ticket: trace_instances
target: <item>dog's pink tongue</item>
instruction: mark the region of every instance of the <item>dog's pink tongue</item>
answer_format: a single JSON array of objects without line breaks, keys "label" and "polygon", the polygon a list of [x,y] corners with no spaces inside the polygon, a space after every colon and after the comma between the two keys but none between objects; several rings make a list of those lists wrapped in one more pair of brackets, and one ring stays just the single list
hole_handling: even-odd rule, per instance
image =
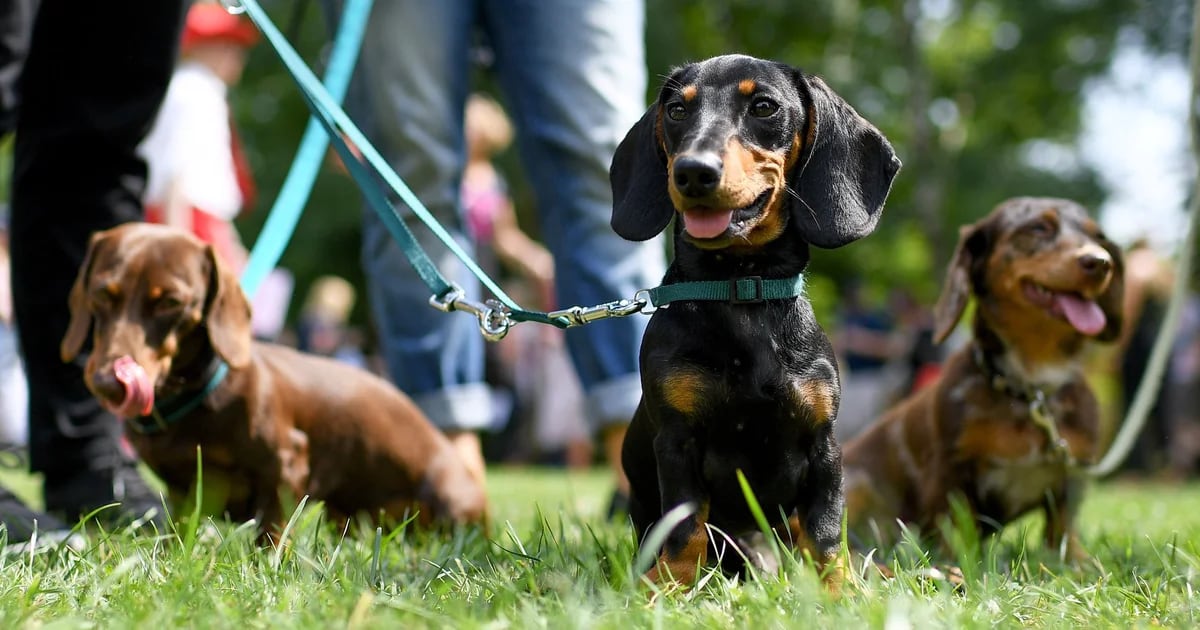
[{"label": "dog's pink tongue", "polygon": [[696,238],[714,238],[723,234],[731,223],[733,210],[709,210],[689,210],[684,212],[684,227],[689,234]]},{"label": "dog's pink tongue", "polygon": [[1068,321],[1073,326],[1081,333],[1088,335],[1095,335],[1101,332],[1106,324],[1106,317],[1102,309],[1094,301],[1083,299],[1075,295],[1063,293],[1056,293],[1054,298],[1056,303]]},{"label": "dog's pink tongue", "polygon": [[112,411],[121,417],[128,418],[148,415],[153,408],[154,400],[154,391],[153,386],[144,369],[135,360],[128,356],[123,356],[115,360],[113,367],[115,378],[121,383],[125,391],[124,400]]}]

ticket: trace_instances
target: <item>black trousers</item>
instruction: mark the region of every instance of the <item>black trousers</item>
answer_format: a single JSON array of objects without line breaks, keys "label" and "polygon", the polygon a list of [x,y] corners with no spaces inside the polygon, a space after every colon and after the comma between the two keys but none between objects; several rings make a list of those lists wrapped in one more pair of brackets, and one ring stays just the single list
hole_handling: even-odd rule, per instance
[{"label": "black trousers", "polygon": [[30,389],[30,449],[32,469],[45,473],[48,488],[58,480],[89,473],[101,474],[124,462],[118,442],[120,424],[96,403],[83,384],[81,363],[62,363],[59,348],[69,320],[67,299],[92,232],[142,218],[141,196],[146,183],[146,166],[134,151],[149,130],[163,98],[175,64],[187,0],[131,0],[123,2],[95,2],[72,0],[0,0],[0,122],[3,132],[16,131],[11,201],[10,239],[14,311]]}]

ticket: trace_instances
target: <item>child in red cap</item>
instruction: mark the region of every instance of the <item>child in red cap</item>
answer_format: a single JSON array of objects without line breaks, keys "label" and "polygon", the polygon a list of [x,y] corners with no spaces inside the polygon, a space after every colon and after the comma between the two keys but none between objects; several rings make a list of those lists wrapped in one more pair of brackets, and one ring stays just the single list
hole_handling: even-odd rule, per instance
[{"label": "child in red cap", "polygon": [[191,232],[213,246],[221,259],[239,274],[248,256],[232,222],[253,200],[253,183],[233,126],[227,99],[228,89],[240,80],[248,49],[256,43],[259,35],[253,25],[239,16],[230,15],[220,4],[204,2],[192,5],[187,17],[181,43],[182,56],[153,129],[141,146],[141,151],[148,164],[149,176],[145,198],[147,220],[176,226]]}]

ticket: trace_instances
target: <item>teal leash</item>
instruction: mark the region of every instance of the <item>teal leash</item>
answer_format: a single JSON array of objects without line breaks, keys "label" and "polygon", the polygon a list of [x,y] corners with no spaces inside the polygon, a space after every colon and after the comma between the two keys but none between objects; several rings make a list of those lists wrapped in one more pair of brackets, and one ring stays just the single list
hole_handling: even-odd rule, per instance
[{"label": "teal leash", "polygon": [[[246,266],[241,275],[241,284],[247,294],[253,296],[269,273],[275,268],[292,237],[308,200],[328,146],[328,137],[316,117],[310,117],[297,152],[280,191],[252,249]],[[345,97],[361,47],[373,0],[346,0],[325,73],[324,84],[334,102],[340,103]]]},{"label": "teal leash", "polygon": [[[594,306],[575,306],[547,313],[522,309],[487,275],[433,216],[348,117],[338,103],[302,60],[256,0],[222,0],[231,13],[245,13],[258,28],[289,71],[312,114],[312,120],[320,125],[368,203],[379,216],[419,276],[433,294],[428,303],[444,312],[461,311],[476,315],[481,333],[487,340],[500,340],[515,323],[530,321],[566,328],[614,317],[625,317],[676,301],[687,300],[725,301],[737,304],[795,297],[803,293],[803,274],[791,278],[765,280],[757,276],[721,281],[687,282],[640,291],[631,299],[622,299]],[[482,303],[468,299],[461,288],[446,280],[420,245],[398,210],[380,184],[380,179],[412,212],[467,268],[496,299]]]}]

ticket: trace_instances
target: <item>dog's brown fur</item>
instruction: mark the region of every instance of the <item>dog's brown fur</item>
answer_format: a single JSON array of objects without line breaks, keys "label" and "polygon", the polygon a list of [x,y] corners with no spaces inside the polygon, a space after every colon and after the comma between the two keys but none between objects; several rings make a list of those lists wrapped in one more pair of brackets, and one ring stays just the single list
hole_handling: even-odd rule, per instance
[{"label": "dog's brown fur", "polygon": [[205,496],[216,499],[234,520],[257,519],[268,535],[286,519],[279,491],[323,501],[332,514],[349,517],[362,512],[376,519],[401,519],[419,509],[421,522],[466,523],[484,520],[486,503],[481,484],[470,475],[449,442],[429,422],[409,398],[378,377],[329,359],[303,354],[285,347],[252,341],[249,304],[235,276],[222,266],[211,247],[179,230],[150,224],[128,224],[94,235],[70,298],[72,320],[62,343],[63,360],[74,360],[91,333],[94,345],[84,371],[88,386],[101,401],[119,402],[124,390],[112,372],[115,358],[131,356],[147,373],[158,400],[188,392],[202,393],[204,371],[218,357],[230,367],[227,377],[193,410],[158,433],[126,432],[137,453],[163,479],[175,501],[194,491],[198,446],[202,451]]},{"label": "dog's brown fur", "polygon": [[[972,294],[976,301],[972,341],[948,359],[939,378],[886,413],[881,420],[844,446],[849,528],[862,542],[889,545],[896,541],[898,520],[932,534],[951,510],[951,497],[961,497],[985,530],[996,530],[1030,510],[1042,510],[1047,518],[1046,543],[1056,548],[1062,544],[1073,559],[1086,557],[1075,533],[1074,518],[1084,483],[1069,462],[1088,463],[1097,455],[1099,408],[1081,373],[1082,352],[1090,339],[1113,341],[1121,329],[1123,263],[1119,249],[1106,238],[1080,205],[1063,199],[1015,198],[1000,204],[989,216],[963,229],[935,314],[938,342],[950,335]],[[1032,286],[1076,293],[1094,302],[1105,315],[1104,328],[1093,337],[1083,334],[1045,304],[1046,296]],[[1032,420],[1030,398],[1040,389],[1071,458],[1053,448],[1046,431]]]}]

